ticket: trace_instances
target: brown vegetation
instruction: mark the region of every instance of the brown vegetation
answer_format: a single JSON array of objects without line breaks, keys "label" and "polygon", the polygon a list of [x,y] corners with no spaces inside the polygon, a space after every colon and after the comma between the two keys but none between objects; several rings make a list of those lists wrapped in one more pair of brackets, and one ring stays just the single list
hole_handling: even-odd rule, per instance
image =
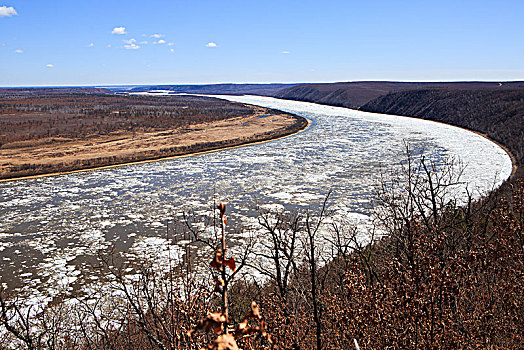
[{"label": "brown vegetation", "polygon": [[[72,94],[32,94],[28,97],[17,90],[4,90],[4,98],[0,102],[0,179],[60,172],[147,160],[210,150],[280,137],[303,129],[307,124],[305,119],[264,108],[248,106],[211,98],[184,96],[156,97]],[[257,118],[263,115],[270,115],[264,118]]]}]

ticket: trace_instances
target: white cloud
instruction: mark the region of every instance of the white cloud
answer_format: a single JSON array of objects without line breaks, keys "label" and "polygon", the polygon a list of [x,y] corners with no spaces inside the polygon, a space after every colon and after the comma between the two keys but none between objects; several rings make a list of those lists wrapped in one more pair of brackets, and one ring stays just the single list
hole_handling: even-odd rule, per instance
[{"label": "white cloud", "polygon": [[94,43],[91,43],[87,46],[92,47],[96,46],[95,45]]},{"label": "white cloud", "polygon": [[291,52],[287,51],[283,51],[280,53],[284,54],[288,54]]},{"label": "white cloud", "polygon": [[113,45],[109,44],[105,46],[108,48],[111,48],[112,46]]},{"label": "white cloud", "polygon": [[166,35],[160,34],[152,34],[151,37],[156,38],[156,39],[164,37]]},{"label": "white cloud", "polygon": [[170,52],[174,52],[175,50],[174,49],[170,49]]},{"label": "white cloud", "polygon": [[10,17],[16,15],[18,15],[17,11],[12,7],[2,6],[0,6],[0,17]]},{"label": "white cloud", "polygon": [[132,45],[132,44],[136,43],[136,39],[132,38],[130,39],[125,39],[122,41],[126,44]]},{"label": "white cloud", "polygon": [[210,42],[206,44],[206,47],[217,47],[217,44],[213,42]]},{"label": "white cloud", "polygon": [[140,48],[140,46],[133,43],[126,45],[124,45],[124,49],[125,48],[129,50],[136,50]]},{"label": "white cloud", "polygon": [[115,34],[120,35],[127,34],[126,29],[126,27],[115,27],[114,29],[113,27],[112,34]]},{"label": "white cloud", "polygon": [[55,66],[52,64],[47,64],[46,66],[47,68],[51,68]]},{"label": "white cloud", "polygon": [[174,46],[174,43],[171,42],[166,45],[168,46]]},{"label": "white cloud", "polygon": [[23,50],[19,49],[18,49],[13,52],[18,53],[20,53],[18,54],[25,52]]},{"label": "white cloud", "polygon": [[167,42],[165,40],[161,39],[162,40],[158,40],[158,44],[164,44]]}]

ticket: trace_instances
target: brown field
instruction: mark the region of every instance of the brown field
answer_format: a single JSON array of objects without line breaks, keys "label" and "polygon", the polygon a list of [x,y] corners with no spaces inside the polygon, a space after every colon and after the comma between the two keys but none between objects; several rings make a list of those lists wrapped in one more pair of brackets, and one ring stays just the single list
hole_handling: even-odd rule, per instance
[{"label": "brown field", "polygon": [[58,173],[194,153],[282,137],[308,126],[305,119],[277,111],[210,98],[186,96],[163,97],[72,94],[42,93],[29,95],[14,91],[5,90],[0,93],[0,178],[7,179],[44,174]]}]

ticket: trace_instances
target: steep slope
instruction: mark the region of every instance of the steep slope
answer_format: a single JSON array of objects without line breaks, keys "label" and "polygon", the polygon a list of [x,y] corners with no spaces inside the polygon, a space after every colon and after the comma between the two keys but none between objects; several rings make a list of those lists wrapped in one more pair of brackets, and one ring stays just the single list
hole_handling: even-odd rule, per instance
[{"label": "steep slope", "polygon": [[326,104],[330,105],[357,108],[374,99],[380,96],[391,92],[427,88],[444,88],[467,89],[506,88],[524,87],[524,82],[447,82],[443,83],[435,82],[389,82],[370,81],[366,82],[348,82],[317,84],[302,84],[286,88],[279,91],[275,96],[281,98]]}]

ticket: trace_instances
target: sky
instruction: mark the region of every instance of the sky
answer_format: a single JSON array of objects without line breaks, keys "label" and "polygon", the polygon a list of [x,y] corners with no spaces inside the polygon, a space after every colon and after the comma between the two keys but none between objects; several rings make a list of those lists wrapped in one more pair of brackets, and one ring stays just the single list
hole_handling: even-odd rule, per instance
[{"label": "sky", "polygon": [[53,1],[31,0],[12,1],[0,0],[0,86],[66,86],[142,84],[172,84],[300,82],[323,82],[377,80],[414,81],[524,80],[524,0],[433,1],[423,0],[313,1],[189,0],[149,1],[127,0]]}]

